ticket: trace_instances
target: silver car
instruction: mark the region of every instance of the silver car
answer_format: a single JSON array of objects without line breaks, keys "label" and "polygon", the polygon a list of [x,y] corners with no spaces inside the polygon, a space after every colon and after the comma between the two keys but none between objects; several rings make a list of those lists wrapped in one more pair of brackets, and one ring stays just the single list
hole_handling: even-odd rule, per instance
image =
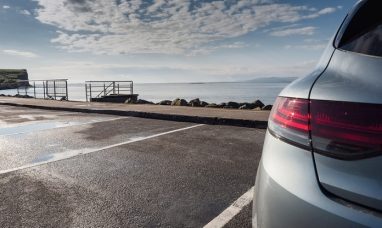
[{"label": "silver car", "polygon": [[382,227],[382,1],[376,0],[359,1],[348,15],[325,51],[316,69],[309,75],[294,82],[282,91],[275,103],[271,113],[260,165],[258,169],[255,190],[253,225],[259,227]]}]

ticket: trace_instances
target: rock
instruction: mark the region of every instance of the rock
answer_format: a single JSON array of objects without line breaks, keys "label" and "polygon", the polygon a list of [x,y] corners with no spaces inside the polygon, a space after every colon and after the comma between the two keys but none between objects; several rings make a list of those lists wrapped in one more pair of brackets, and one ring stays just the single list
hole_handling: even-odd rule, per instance
[{"label": "rock", "polygon": [[154,103],[143,99],[139,99],[135,102],[133,103],[137,104],[154,104]]},{"label": "rock", "polygon": [[219,108],[219,106],[217,104],[213,103],[207,105],[204,107],[213,108]]},{"label": "rock", "polygon": [[34,98],[34,97],[27,95],[21,95],[18,97],[23,98]]},{"label": "rock", "polygon": [[60,101],[66,101],[67,97],[66,99],[66,96],[62,97],[61,96]]},{"label": "rock", "polygon": [[0,94],[0,96],[6,96],[4,94]]},{"label": "rock", "polygon": [[224,108],[226,105],[227,107],[227,103],[224,102],[219,104],[216,106],[219,108]]},{"label": "rock", "polygon": [[259,107],[257,107],[252,110],[256,111],[260,111],[263,110]]},{"label": "rock", "polygon": [[125,104],[154,104],[154,103],[143,99],[139,99],[135,101],[130,99],[127,99],[125,102]]},{"label": "rock", "polygon": [[209,105],[207,102],[203,101],[201,101],[200,105],[201,107],[205,107]]},{"label": "rock", "polygon": [[188,106],[196,107],[200,107],[201,105],[201,100],[200,102],[199,98],[194,99],[189,101]]},{"label": "rock", "polygon": [[271,105],[267,105],[263,107],[262,110],[271,110],[273,106]]},{"label": "rock", "polygon": [[252,109],[255,108],[254,104],[250,103],[243,103],[245,104],[241,104],[241,107],[240,105],[239,109],[244,110]]},{"label": "rock", "polygon": [[188,102],[186,100],[177,98],[178,99],[173,100],[171,104],[173,106],[187,106],[188,104]]},{"label": "rock", "polygon": [[228,102],[226,106],[227,108],[238,109],[240,107],[239,103],[235,102],[230,101],[232,102]]},{"label": "rock", "polygon": [[172,102],[169,100],[163,100],[158,103],[160,105],[171,105]]},{"label": "rock", "polygon": [[253,108],[259,107],[262,108],[265,106],[264,103],[263,103],[259,100],[254,101],[252,104],[255,106]]}]

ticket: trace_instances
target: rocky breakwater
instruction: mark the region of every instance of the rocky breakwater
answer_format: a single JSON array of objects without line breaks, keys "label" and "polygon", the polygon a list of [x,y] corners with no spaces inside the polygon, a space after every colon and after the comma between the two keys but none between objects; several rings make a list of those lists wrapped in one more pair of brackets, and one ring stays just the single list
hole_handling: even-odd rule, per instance
[{"label": "rocky breakwater", "polygon": [[262,102],[260,100],[256,100],[253,102],[246,102],[242,103],[230,101],[230,102],[215,104],[217,103],[208,103],[199,99],[200,98],[193,99],[189,101],[179,98],[177,98],[173,100],[164,100],[157,103],[141,99],[140,99],[135,102],[127,102],[125,103],[136,104],[149,104],[156,105],[179,106],[198,107],[217,108],[228,109],[251,110],[257,111],[266,110],[270,110],[272,109],[272,105],[266,105]]}]

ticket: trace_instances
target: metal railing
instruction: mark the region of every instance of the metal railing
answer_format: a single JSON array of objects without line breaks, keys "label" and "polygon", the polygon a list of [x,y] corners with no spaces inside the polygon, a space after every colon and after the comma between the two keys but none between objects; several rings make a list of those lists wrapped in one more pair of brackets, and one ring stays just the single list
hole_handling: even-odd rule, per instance
[{"label": "metal railing", "polygon": [[99,98],[111,95],[133,95],[133,81],[86,81],[85,84],[85,89],[86,101],[92,101],[93,98]]},{"label": "metal railing", "polygon": [[56,99],[63,100],[68,100],[68,86],[67,79],[51,79],[49,80],[18,80],[19,85],[20,84],[24,84],[23,86],[19,86],[17,89],[17,94],[19,95],[23,95],[32,96],[35,98],[51,99],[58,100]]}]

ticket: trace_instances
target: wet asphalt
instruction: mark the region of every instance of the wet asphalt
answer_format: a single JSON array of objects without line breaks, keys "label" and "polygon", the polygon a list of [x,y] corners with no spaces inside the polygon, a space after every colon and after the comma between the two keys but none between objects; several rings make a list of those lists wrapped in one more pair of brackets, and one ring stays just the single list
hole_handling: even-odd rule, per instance
[{"label": "wet asphalt", "polygon": [[[85,114],[0,106],[0,227],[202,227],[211,221],[254,185],[264,137],[264,130],[249,128],[211,125],[197,125],[192,123],[92,114]],[[251,204],[228,223],[225,227],[251,227]]]}]

